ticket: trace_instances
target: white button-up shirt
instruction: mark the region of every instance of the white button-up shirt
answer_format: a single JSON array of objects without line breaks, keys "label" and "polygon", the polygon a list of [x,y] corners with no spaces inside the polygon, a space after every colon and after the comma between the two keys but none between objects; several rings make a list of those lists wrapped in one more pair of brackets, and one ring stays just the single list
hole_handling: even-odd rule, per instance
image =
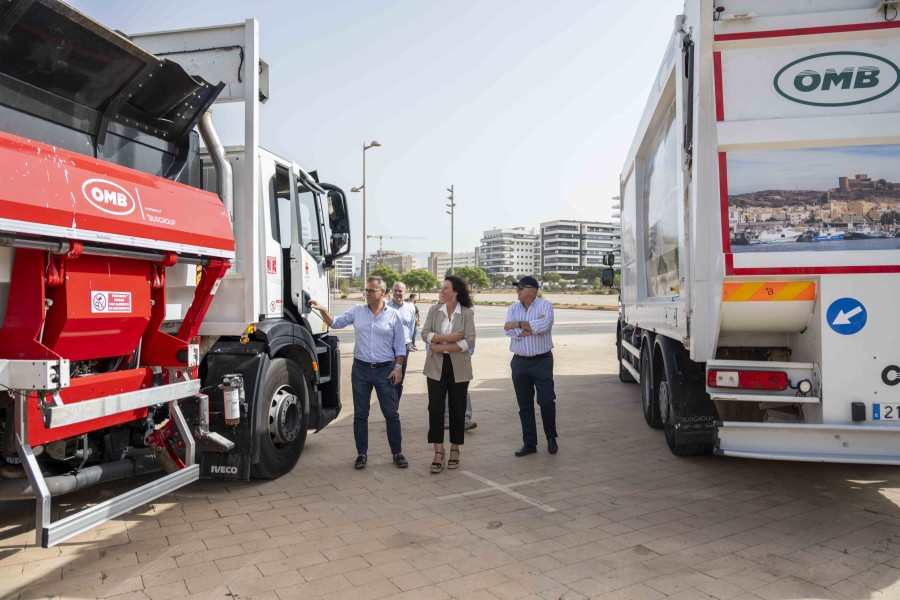
[{"label": "white button-up shirt", "polygon": [[[448,309],[446,303],[440,304],[438,310],[444,314],[445,319],[441,327],[441,334],[448,334],[452,332],[452,317],[456,315],[461,315],[461,305],[457,302],[456,307],[452,315],[448,314]],[[469,345],[465,339],[462,339],[456,343],[458,344],[462,351],[469,351]],[[428,343],[431,345],[433,337],[438,333],[435,332],[428,335]],[[445,355],[450,352],[444,351]]]}]

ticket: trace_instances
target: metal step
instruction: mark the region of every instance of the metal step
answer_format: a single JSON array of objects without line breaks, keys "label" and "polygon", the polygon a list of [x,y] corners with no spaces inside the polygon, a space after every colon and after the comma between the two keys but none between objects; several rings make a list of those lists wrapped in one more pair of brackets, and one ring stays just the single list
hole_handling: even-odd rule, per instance
[{"label": "metal step", "polygon": [[900,428],[879,426],[776,423],[723,422],[718,425],[718,437],[713,452],[718,455],[758,459],[844,463],[900,465]]},{"label": "metal step", "polygon": [[24,468],[35,494],[36,506],[36,543],[47,549],[95,526],[148,503],[183,486],[199,479],[199,465],[195,464],[195,451],[196,445],[176,400],[169,401],[169,415],[175,422],[185,446],[185,467],[179,470],[115,497],[66,517],[56,522],[51,522],[51,494],[37,460],[27,440],[26,404],[28,396],[24,394],[16,394],[16,425],[15,444]]}]

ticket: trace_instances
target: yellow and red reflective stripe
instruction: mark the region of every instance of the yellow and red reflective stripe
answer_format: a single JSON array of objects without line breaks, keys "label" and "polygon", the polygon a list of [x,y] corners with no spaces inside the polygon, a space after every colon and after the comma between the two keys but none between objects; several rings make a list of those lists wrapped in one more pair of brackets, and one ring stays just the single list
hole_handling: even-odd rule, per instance
[{"label": "yellow and red reflective stripe", "polygon": [[723,284],[723,302],[783,301],[811,301],[815,299],[816,286],[815,282],[805,281],[797,281],[793,282],[761,282],[727,283]]}]

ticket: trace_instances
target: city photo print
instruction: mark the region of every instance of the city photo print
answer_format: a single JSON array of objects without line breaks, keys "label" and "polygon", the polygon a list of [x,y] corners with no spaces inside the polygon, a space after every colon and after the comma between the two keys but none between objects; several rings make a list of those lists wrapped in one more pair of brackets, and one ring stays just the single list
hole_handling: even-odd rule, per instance
[{"label": "city photo print", "polygon": [[731,249],[734,253],[752,252],[819,251],[900,249],[900,144],[798,149],[750,152],[732,152],[728,154],[728,206]]}]

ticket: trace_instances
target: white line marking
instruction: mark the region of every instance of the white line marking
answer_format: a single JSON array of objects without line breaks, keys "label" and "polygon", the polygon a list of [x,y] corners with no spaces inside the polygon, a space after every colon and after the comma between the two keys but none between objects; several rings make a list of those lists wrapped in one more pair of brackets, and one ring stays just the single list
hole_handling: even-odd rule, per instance
[{"label": "white line marking", "polygon": [[461,471],[461,473],[485,484],[489,486],[488,488],[465,493],[455,494],[437,498],[443,500],[458,498],[480,493],[484,493],[493,490],[500,491],[549,513],[556,512],[555,508],[530,498],[511,489],[512,487],[549,479],[551,477],[543,477],[535,479],[517,482],[507,485],[497,483],[468,471]]},{"label": "white line marking", "polygon": [[[484,493],[497,491],[497,487],[488,487],[470,491],[468,492],[460,493],[439,497],[438,500],[447,500],[460,498]],[[511,488],[551,479],[552,478],[548,476],[507,484],[507,487]],[[464,471],[462,472],[468,474],[468,472]]]}]

